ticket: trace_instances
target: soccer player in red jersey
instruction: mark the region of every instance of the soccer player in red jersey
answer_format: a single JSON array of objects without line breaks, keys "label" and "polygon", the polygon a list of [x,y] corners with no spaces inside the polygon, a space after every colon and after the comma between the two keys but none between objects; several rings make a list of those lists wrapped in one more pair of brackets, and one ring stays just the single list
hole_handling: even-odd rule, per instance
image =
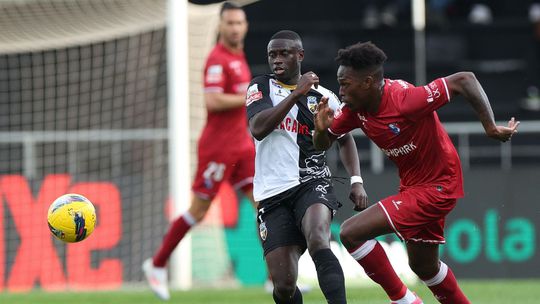
[{"label": "soccer player in red jersey", "polygon": [[516,133],[519,123],[512,118],[505,127],[496,125],[489,101],[482,87],[472,72],[461,72],[437,79],[424,86],[416,87],[404,81],[387,79],[383,75],[383,64],[387,58],[383,51],[370,42],[354,44],[339,51],[336,60],[339,65],[337,76],[340,87],[339,94],[344,106],[334,113],[324,101],[319,104],[315,122],[314,144],[317,149],[326,150],[336,137],[359,127],[398,166],[400,179],[399,193],[381,200],[343,223],[340,235],[343,244],[361,265],[364,259],[369,259],[373,252],[368,240],[393,232],[406,243],[410,267],[426,284],[440,303],[470,303],[459,287],[456,279],[450,268],[439,259],[439,245],[445,242],[443,231],[445,217],[455,206],[458,198],[463,197],[463,188],[461,164],[456,150],[438,118],[436,110],[449,102],[452,96],[462,95],[476,112],[488,136],[505,143]]},{"label": "soccer player in red jersey", "polygon": [[235,188],[240,189],[253,202],[252,184],[254,172],[255,149],[248,128],[245,106],[245,98],[246,90],[251,79],[251,74],[243,52],[244,40],[248,27],[245,13],[241,7],[226,2],[220,11],[219,41],[207,58],[204,74],[204,98],[207,110],[207,121],[198,143],[198,166],[192,188],[193,194],[189,210],[174,221],[167,232],[159,249],[152,259],[145,260],[143,270],[152,289],[160,299],[166,300],[170,298],[167,283],[167,272],[165,266],[172,252],[191,227],[203,219],[209,209],[211,201],[216,195],[223,181],[230,181]]},{"label": "soccer player in red jersey", "polygon": [[[296,286],[299,258],[307,249],[314,263],[319,285],[328,303],[337,304],[347,304],[343,272],[338,260],[330,248],[330,226],[332,217],[341,205],[335,196],[331,180],[331,172],[327,165],[325,152],[316,151],[313,144],[314,114],[321,99],[332,109],[338,109],[341,103],[332,92],[320,85],[318,76],[312,72],[301,74],[301,63],[305,57],[301,37],[293,31],[282,30],[272,36],[267,47],[268,64],[273,73],[255,77],[248,88],[246,101],[250,130],[255,140],[256,152],[254,186],[254,196],[258,203],[258,219],[261,241],[267,266],[274,282],[273,298],[276,304],[303,304],[303,297],[300,288]],[[422,304],[421,299],[408,289],[395,273],[383,249],[379,245],[376,258],[365,264],[366,268],[379,270],[378,281],[391,298],[401,304]],[[340,158],[348,173],[352,175],[350,197],[357,210],[365,209],[369,200],[363,188],[358,157],[352,135],[345,134],[337,139],[340,149]],[[370,240],[374,248],[378,242]]]}]

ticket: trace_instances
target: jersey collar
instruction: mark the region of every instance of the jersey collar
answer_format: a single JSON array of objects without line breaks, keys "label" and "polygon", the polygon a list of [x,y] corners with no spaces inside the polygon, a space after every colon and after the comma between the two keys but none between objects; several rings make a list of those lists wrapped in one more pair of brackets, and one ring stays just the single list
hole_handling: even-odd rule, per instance
[{"label": "jersey collar", "polygon": [[276,83],[283,87],[285,89],[291,90],[295,90],[297,87],[297,85],[291,85],[285,84],[276,79]]}]

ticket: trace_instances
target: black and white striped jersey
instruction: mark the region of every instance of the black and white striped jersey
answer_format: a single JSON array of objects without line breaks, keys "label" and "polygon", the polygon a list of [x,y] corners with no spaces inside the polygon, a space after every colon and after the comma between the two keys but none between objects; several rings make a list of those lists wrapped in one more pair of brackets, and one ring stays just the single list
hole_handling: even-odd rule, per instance
[{"label": "black and white striped jersey", "polygon": [[[321,97],[325,96],[329,98],[329,107],[335,110],[339,107],[340,102],[333,92],[319,85],[317,88],[313,88],[294,105],[283,120],[270,134],[260,141],[255,139],[256,155],[255,164],[254,189],[253,193],[256,201],[260,201],[278,194],[300,184],[316,178],[330,178],[331,174],[326,162],[325,152],[315,150],[313,146],[314,114]],[[277,105],[297,87],[284,84],[275,79],[273,74],[256,77],[252,80],[248,88],[246,99],[247,114],[249,119],[259,112]]]}]

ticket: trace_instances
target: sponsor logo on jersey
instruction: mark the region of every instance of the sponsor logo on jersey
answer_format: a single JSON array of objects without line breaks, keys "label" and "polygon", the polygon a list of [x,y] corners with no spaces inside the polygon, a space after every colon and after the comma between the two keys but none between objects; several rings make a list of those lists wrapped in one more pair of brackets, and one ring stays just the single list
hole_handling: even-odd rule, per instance
[{"label": "sponsor logo on jersey", "polygon": [[236,61],[231,61],[229,64],[229,68],[234,71],[236,75],[241,75],[242,73],[242,68],[241,70],[242,64],[242,62],[238,60],[234,60]]},{"label": "sponsor logo on jersey", "polygon": [[222,66],[218,64],[219,65],[213,65],[209,66],[207,70],[206,81],[208,83],[219,83],[222,81],[223,73],[223,68]]},{"label": "sponsor logo on jersey", "polygon": [[285,98],[289,95],[287,93],[289,92],[286,92],[282,89],[278,89],[277,92],[273,93],[277,96],[279,96]]},{"label": "sponsor logo on jersey", "polygon": [[388,124],[388,127],[393,134],[398,135],[400,134],[400,129],[397,123],[392,123]]},{"label": "sponsor logo on jersey", "polygon": [[256,83],[252,85],[247,89],[246,100],[246,106],[248,106],[252,103],[263,98],[263,95],[261,91],[259,91],[257,82]]},{"label": "sponsor logo on jersey", "polygon": [[299,122],[295,119],[289,118],[291,117],[286,117],[276,128],[276,129],[280,129],[295,133],[296,133],[304,135],[309,135],[312,133],[310,133],[308,125],[303,124]]},{"label": "sponsor logo on jersey", "polygon": [[317,108],[317,97],[315,96],[308,96],[307,99],[307,105],[310,112],[314,114],[316,112]]},{"label": "sponsor logo on jersey", "polygon": [[397,157],[405,155],[407,155],[417,149],[417,146],[412,142],[408,144],[406,144],[398,148],[388,149],[380,149],[389,157]]}]

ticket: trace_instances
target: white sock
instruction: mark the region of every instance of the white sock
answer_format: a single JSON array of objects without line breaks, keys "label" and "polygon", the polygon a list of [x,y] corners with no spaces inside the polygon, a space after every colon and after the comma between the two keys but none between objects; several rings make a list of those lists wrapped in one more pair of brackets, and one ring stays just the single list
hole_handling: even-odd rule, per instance
[{"label": "white sock", "polygon": [[400,299],[394,301],[391,303],[400,304],[408,304],[413,302],[416,298],[416,297],[408,288],[405,295],[405,296]]}]

